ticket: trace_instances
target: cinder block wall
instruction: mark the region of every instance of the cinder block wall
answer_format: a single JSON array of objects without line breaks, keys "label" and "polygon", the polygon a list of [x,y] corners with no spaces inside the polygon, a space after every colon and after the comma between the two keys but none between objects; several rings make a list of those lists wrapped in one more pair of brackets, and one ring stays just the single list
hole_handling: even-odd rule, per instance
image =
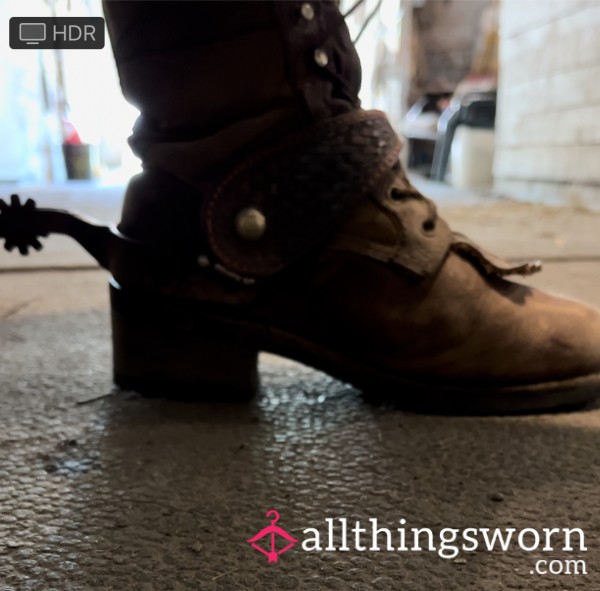
[{"label": "cinder block wall", "polygon": [[600,209],[600,3],[596,0],[501,0],[500,17],[500,72],[494,172],[496,190],[510,196],[538,201],[583,203]]}]

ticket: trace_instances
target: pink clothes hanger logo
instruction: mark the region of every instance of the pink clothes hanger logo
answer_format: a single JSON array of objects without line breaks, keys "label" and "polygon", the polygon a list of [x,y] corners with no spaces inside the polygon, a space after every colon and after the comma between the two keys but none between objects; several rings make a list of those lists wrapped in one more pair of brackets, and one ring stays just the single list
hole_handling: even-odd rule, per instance
[{"label": "pink clothes hanger logo", "polygon": [[[273,517],[270,525],[262,529],[258,534],[247,540],[252,546],[256,550],[267,556],[269,563],[277,563],[280,555],[292,548],[299,541],[293,537],[280,527],[274,524],[280,519],[279,513],[273,509],[266,512],[266,517]],[[257,544],[257,542],[266,536],[270,536],[269,551]],[[278,550],[276,547],[276,535],[290,543]]]}]

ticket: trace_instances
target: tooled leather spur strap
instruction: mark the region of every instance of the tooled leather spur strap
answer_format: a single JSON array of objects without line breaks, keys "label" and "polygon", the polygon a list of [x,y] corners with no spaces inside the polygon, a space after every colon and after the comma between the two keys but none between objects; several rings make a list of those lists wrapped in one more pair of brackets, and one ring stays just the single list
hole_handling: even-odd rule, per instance
[{"label": "tooled leather spur strap", "polygon": [[[382,112],[358,110],[315,125],[241,164],[224,179],[205,202],[203,216],[207,238],[213,254],[226,269],[243,277],[264,278],[276,273],[330,237],[356,202],[373,190],[381,176],[397,161],[401,143]],[[265,218],[264,234],[255,240],[243,239],[236,230],[236,216],[248,208],[257,209]]]}]

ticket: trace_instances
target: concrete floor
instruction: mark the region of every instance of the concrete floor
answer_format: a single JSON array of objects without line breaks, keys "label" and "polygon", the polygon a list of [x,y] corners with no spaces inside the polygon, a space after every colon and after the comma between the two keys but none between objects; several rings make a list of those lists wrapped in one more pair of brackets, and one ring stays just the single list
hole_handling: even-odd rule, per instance
[{"label": "concrete floor", "polygon": [[[0,395],[3,428],[0,432],[0,591],[130,590],[135,591],[200,590],[433,590],[600,589],[600,404],[576,412],[539,416],[477,418],[424,416],[368,405],[354,389],[308,368],[267,355],[261,359],[262,394],[248,404],[189,404],[143,399],[132,393],[112,391],[109,316],[105,272],[68,268],[88,261],[72,247],[43,259],[0,258]],[[393,530],[403,517],[409,527],[448,527],[583,528],[588,552],[466,552],[449,561],[432,552],[305,552],[297,546],[272,564],[245,541],[270,523],[265,514],[270,508],[280,511],[280,525],[300,540],[309,526],[326,532],[325,519],[344,517],[367,524],[370,517]],[[508,255],[543,254],[554,261],[530,283],[600,304],[600,216],[578,209],[561,210],[499,201],[442,205],[453,226],[476,236],[491,249]],[[584,558],[588,575],[531,575],[537,560]],[[68,267],[65,271],[25,269],[23,261],[38,267]]]}]

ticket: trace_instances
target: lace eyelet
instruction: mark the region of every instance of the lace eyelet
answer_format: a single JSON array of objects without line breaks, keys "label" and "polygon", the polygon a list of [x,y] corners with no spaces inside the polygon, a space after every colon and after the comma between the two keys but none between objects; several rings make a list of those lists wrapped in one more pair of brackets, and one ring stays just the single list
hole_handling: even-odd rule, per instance
[{"label": "lace eyelet", "polygon": [[430,233],[434,231],[436,227],[436,225],[435,221],[431,220],[427,220],[422,223],[422,230],[426,233]]},{"label": "lace eyelet", "polygon": [[398,201],[402,200],[405,195],[403,191],[397,187],[393,187],[389,190],[388,194],[389,198],[393,201]]}]

